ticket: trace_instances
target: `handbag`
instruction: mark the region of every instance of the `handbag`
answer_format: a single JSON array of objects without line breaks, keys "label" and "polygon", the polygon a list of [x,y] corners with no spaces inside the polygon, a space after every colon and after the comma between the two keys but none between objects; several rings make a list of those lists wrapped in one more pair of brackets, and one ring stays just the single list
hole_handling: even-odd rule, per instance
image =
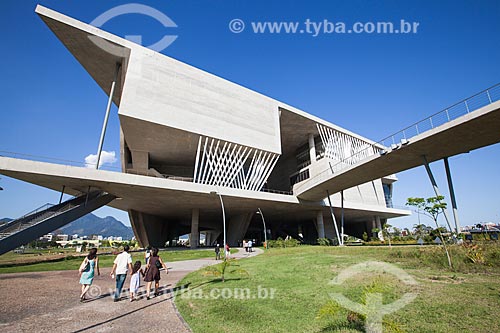
[{"label": "handbag", "polygon": [[90,264],[88,260],[86,258],[82,263],[79,269],[80,272],[84,272],[89,270],[90,266]]}]

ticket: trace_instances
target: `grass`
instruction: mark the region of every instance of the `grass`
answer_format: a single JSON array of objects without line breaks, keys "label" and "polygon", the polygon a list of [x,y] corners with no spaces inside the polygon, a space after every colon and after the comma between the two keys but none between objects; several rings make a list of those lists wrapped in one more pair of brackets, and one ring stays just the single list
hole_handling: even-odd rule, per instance
[{"label": "grass", "polygon": [[[15,264],[10,267],[0,267],[0,273],[11,273],[30,272],[45,271],[68,270],[77,270],[84,257],[74,257],[75,252],[68,253],[64,256],[52,262],[43,262],[25,265],[21,264],[26,258],[30,260],[38,258],[43,261],[43,256],[48,253],[44,251],[41,257],[38,252],[27,254],[17,254],[10,252],[0,256],[0,262],[7,266],[10,262]],[[181,250],[179,251],[161,251],[160,256],[166,263],[174,261],[188,260],[205,258],[214,256],[214,250]],[[99,263],[100,267],[112,267],[115,255],[99,255]],[[133,262],[139,260],[144,263],[144,252],[131,252]]]},{"label": "grass", "polygon": [[[384,305],[400,298],[406,292],[418,293],[417,298],[407,306],[385,317],[384,332],[457,332],[461,331],[490,332],[500,332],[500,323],[497,316],[500,300],[500,247],[496,245],[482,247],[483,263],[473,263],[468,256],[467,248],[457,246],[452,248],[455,270],[447,269],[446,257],[440,248],[435,246],[425,247],[334,247],[304,246],[293,248],[267,250],[265,254],[239,262],[239,268],[248,272],[248,276],[226,274],[226,282],[204,275],[203,271],[193,272],[180,281],[178,285],[190,285],[190,292],[184,291],[178,295],[175,302],[181,314],[195,332],[363,332],[363,320],[358,319],[346,310],[336,306],[329,294],[335,292],[341,293],[355,302],[362,303],[368,290],[377,290],[382,293]],[[406,285],[388,273],[366,273],[353,276],[340,285],[328,284],[332,279],[349,266],[370,260],[382,261],[393,264],[403,269],[418,282],[417,286]],[[206,297],[217,291],[214,295],[219,295],[222,288],[249,288],[252,295],[251,299],[219,298]],[[274,299],[258,298],[259,287],[276,290]]]}]

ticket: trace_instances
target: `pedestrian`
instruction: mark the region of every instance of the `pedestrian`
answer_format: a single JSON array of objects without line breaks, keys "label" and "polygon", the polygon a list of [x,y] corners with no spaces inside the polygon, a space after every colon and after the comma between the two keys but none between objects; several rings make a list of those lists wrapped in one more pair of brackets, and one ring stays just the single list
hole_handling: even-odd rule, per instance
[{"label": "pedestrian", "polygon": [[215,260],[220,260],[220,248],[219,244],[216,244],[215,250],[215,254],[216,256]]},{"label": "pedestrian", "polygon": [[248,244],[246,240],[243,240],[243,245],[242,243],[244,250],[245,248],[245,252],[248,252]]},{"label": "pedestrian", "polygon": [[97,250],[96,248],[91,248],[89,253],[84,259],[81,264],[79,270],[81,289],[80,301],[82,302],[85,300],[85,296],[93,282],[95,271],[97,271],[97,275],[100,275],[99,267],[98,263]]},{"label": "pedestrian", "polygon": [[252,250],[253,244],[252,240],[249,240],[248,243],[248,252],[252,253],[250,252],[254,251]]},{"label": "pedestrian", "polygon": [[230,248],[228,244],[226,244],[225,247],[225,258],[226,260],[229,259],[230,253]]},{"label": "pedestrian", "polygon": [[143,278],[145,276],[144,272],[141,267],[141,263],[140,261],[136,261],[133,267],[132,273],[130,281],[130,302],[131,302],[137,299],[138,291],[140,284],[140,280],[141,274]]},{"label": "pedestrian", "polygon": [[133,271],[132,262],[132,256],[128,253],[129,249],[129,246],[125,244],[123,252],[118,255],[115,259],[110,275],[113,279],[116,271],[116,288],[114,298],[114,302],[119,301],[128,270]]},{"label": "pedestrian", "polygon": [[160,268],[163,267],[168,275],[168,270],[166,265],[158,255],[158,249],[153,247],[151,257],[148,264],[146,268],[146,272],[144,280],[147,284],[146,288],[147,290],[146,297],[148,301],[150,298],[150,291],[152,282],[155,281],[155,291],[154,293],[155,297],[159,295],[159,288],[160,272]]},{"label": "pedestrian", "polygon": [[151,255],[151,248],[152,247],[148,246],[145,252],[144,256],[146,265],[148,264],[149,259]]}]

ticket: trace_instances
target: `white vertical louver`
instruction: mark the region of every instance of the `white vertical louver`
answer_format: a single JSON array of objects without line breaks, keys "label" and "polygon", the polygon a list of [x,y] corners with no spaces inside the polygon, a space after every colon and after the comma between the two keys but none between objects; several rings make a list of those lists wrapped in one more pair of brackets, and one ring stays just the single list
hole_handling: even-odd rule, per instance
[{"label": "white vertical louver", "polygon": [[277,154],[243,146],[208,137],[200,137],[197,152],[195,164],[193,182],[204,184],[236,188],[257,191],[261,190],[272,171],[279,157]]},{"label": "white vertical louver", "polygon": [[325,126],[316,123],[325,152],[325,157],[335,162],[338,162],[343,165],[352,165],[363,159],[375,154],[381,149],[368,142]]}]

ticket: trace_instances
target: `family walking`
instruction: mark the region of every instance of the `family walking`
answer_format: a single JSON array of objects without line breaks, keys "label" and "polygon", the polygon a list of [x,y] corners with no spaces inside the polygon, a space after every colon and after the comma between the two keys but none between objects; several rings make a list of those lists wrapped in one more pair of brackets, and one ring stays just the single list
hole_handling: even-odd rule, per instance
[{"label": "family walking", "polygon": [[[159,295],[160,268],[164,268],[166,273],[168,274],[167,266],[159,256],[157,248],[149,249],[145,257],[146,261],[146,268],[143,270],[141,266],[141,261],[136,261],[132,266],[132,257],[129,253],[129,246],[125,245],[123,251],[115,259],[110,274],[111,278],[115,278],[116,286],[114,296],[114,303],[120,300],[123,287],[126,280],[127,274],[130,270],[131,275],[129,291],[130,293],[130,302],[137,300],[141,277],[143,277],[146,283],[146,299],[149,300],[151,287],[153,280],[155,283],[154,297]],[[93,282],[95,271],[100,275],[96,248],[92,248],[89,253],[82,262],[79,269],[81,289],[80,301],[84,301],[87,293]]]}]

